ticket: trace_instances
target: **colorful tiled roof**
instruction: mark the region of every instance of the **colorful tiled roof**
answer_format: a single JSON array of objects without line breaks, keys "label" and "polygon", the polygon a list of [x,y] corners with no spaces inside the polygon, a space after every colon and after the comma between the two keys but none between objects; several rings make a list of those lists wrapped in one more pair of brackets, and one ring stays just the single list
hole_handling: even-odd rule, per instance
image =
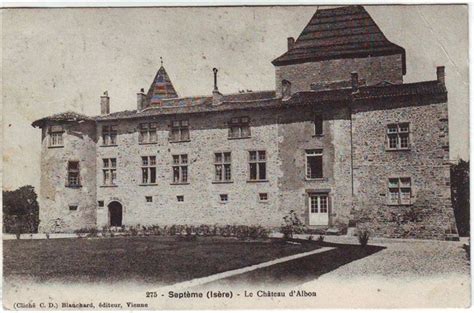
[{"label": "colorful tiled roof", "polygon": [[362,6],[348,6],[331,9],[318,9],[295,42],[293,48],[286,52],[281,56],[271,62],[275,65],[282,65],[333,59],[402,54],[403,62],[403,71],[405,74],[405,50],[401,47],[391,42],[387,39],[374,21]]},{"label": "colorful tiled roof", "polygon": [[162,65],[156,74],[152,83],[148,91],[147,96],[148,103],[151,105],[160,105],[164,99],[178,98],[178,95],[164,67]]},{"label": "colorful tiled roof", "polygon": [[235,110],[258,109],[270,110],[281,107],[288,107],[300,105],[324,105],[337,102],[353,103],[353,101],[408,96],[438,95],[447,93],[445,86],[437,81],[426,81],[417,83],[401,84],[392,84],[373,86],[360,86],[357,92],[352,92],[352,88],[345,88],[317,91],[303,91],[295,93],[286,101],[276,97],[274,91],[264,91],[224,95],[222,103],[216,105],[212,105],[212,96],[206,96],[170,99],[163,100],[163,105],[150,107],[144,110],[127,110],[94,117],[88,117],[84,115],[72,112],[67,112],[43,118],[33,122],[33,126],[41,126],[45,120],[62,121],[94,120],[99,121],[133,119],[146,117],[168,115],[218,112]]}]

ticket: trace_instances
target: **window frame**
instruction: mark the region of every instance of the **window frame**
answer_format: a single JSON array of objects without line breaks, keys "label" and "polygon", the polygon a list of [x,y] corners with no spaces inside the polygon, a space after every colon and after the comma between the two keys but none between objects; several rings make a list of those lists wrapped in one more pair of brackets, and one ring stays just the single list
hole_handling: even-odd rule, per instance
[{"label": "window frame", "polygon": [[[251,138],[251,129],[250,125],[251,121],[250,122],[250,117],[246,116],[241,116],[237,117],[232,117],[228,122],[228,138],[229,140],[238,139],[244,139]],[[238,129],[238,135],[234,137],[234,133],[233,129]],[[243,131],[246,130],[246,132]]]},{"label": "window frame", "polygon": [[[409,206],[413,204],[412,198],[413,196],[413,187],[412,178],[408,176],[400,176],[398,177],[389,177],[387,181],[387,188],[388,192],[387,197],[387,204],[391,206]],[[408,190],[408,200],[402,195],[407,192]],[[392,198],[393,194],[396,194],[397,199],[395,200]],[[392,183],[395,181],[396,185]],[[402,182],[405,181],[405,183]]]},{"label": "window frame", "polygon": [[[305,150],[305,179],[308,180],[320,180],[324,179],[324,153],[323,149],[309,149]],[[315,158],[320,156],[321,160],[321,172],[320,177],[310,177],[308,174],[309,168],[310,170],[308,159],[312,157]]]},{"label": "window frame", "polygon": [[[102,158],[102,174],[103,172],[102,186],[107,187],[113,187],[117,186],[117,158]],[[107,167],[106,165],[107,162]]]},{"label": "window frame", "polygon": [[177,195],[176,198],[178,203],[184,203],[184,195]]},{"label": "window frame", "polygon": [[[173,154],[172,157],[172,184],[176,185],[181,184],[189,184],[189,159],[188,154],[184,153],[180,153],[182,154]],[[176,175],[175,177],[176,169],[178,174],[178,178],[176,181]],[[178,157],[178,163],[175,162],[175,157]],[[183,162],[183,161],[183,156],[185,160],[185,162]],[[185,179],[182,178],[184,177]]]},{"label": "window frame", "polygon": [[[232,153],[229,151],[220,151],[218,152],[214,152],[213,156],[214,158],[214,178],[213,182],[220,183],[227,183],[232,182]],[[218,167],[220,167],[220,177],[218,177]],[[218,159],[218,154],[220,157],[220,162]],[[228,157],[230,158],[226,159],[226,155],[230,156]]]},{"label": "window frame", "polygon": [[[148,156],[141,156],[141,168],[140,166],[142,178],[140,185],[157,185],[157,159],[155,155],[150,155]],[[152,179],[153,175],[152,176],[153,171],[154,169],[154,180]],[[146,182],[145,179],[145,172],[146,174]],[[154,160],[154,162],[151,161]],[[146,159],[146,164],[145,162]]]},{"label": "window frame", "polygon": [[[411,126],[409,122],[398,122],[394,123],[390,123],[386,125],[386,142],[385,146],[387,151],[406,151],[411,149]],[[406,146],[402,146],[403,139],[407,138],[406,139]],[[394,139],[395,141],[395,147],[392,147],[391,144]]]},{"label": "window frame", "polygon": [[106,125],[102,125],[101,131],[102,145],[103,146],[105,147],[110,146],[117,146],[118,134],[118,125],[116,124],[104,124]]},{"label": "window frame", "polygon": [[[229,197],[227,193],[221,193],[223,194],[219,194],[219,202],[222,203],[228,203],[229,201]],[[226,199],[223,199],[224,198]]]},{"label": "window frame", "polygon": [[[65,132],[64,127],[61,125],[52,125],[48,127],[48,147],[51,148],[55,148],[64,147],[64,136],[63,136]],[[59,138],[58,142],[53,142],[56,141],[52,138]]]},{"label": "window frame", "polygon": [[[187,142],[191,141],[190,134],[190,129],[189,120],[185,119],[187,120],[173,120],[171,123],[169,133],[169,142],[172,143]],[[174,136],[174,132],[177,131],[178,136],[177,140]],[[187,134],[184,137],[183,134]]]},{"label": "window frame", "polygon": [[148,203],[153,203],[153,196],[145,196],[145,202]]},{"label": "window frame", "polygon": [[[80,162],[75,160],[69,160],[67,163],[67,170],[66,183],[66,187],[71,188],[80,188],[82,187],[81,183],[80,172]],[[70,164],[77,164],[77,168],[71,168]],[[75,175],[75,182],[72,182],[71,178],[73,178],[74,176],[71,176],[71,173]]]},{"label": "window frame", "polygon": [[[268,192],[259,192],[258,194],[258,198],[259,202],[263,202],[265,203],[269,201],[269,199]],[[263,196],[265,197],[262,197]],[[263,199],[264,198],[266,199]]]},{"label": "window frame", "polygon": [[[248,178],[247,182],[267,182],[268,180],[267,166],[268,156],[266,150],[249,150],[248,153]],[[255,165],[256,172],[255,179],[252,178],[252,164],[256,164]],[[263,179],[261,176],[261,166],[264,165],[264,174],[265,172]],[[255,153],[256,157],[253,161],[252,159],[252,153]],[[265,158],[261,159],[261,155],[263,153],[264,157]]]},{"label": "window frame", "polygon": [[157,122],[142,122],[144,123],[139,123],[138,128],[138,143],[142,145],[149,144],[157,144],[158,142],[158,136],[157,129],[158,127]]},{"label": "window frame", "polygon": [[[308,194],[309,200],[309,214],[329,214],[330,208],[330,197],[328,193],[310,193]],[[313,199],[316,198],[317,200],[316,204],[316,208],[313,208]],[[322,198],[325,198],[325,208],[323,208],[321,204],[322,202]]]}]

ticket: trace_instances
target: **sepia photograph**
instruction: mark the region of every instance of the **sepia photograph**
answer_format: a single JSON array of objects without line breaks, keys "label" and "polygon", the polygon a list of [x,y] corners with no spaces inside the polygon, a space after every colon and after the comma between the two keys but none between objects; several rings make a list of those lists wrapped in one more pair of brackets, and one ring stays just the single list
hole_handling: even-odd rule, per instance
[{"label": "sepia photograph", "polygon": [[2,303],[5,310],[93,310],[395,308],[467,308],[471,306],[469,166],[469,49],[468,4],[380,5],[270,5],[19,7],[2,8],[2,252],[3,260]]}]

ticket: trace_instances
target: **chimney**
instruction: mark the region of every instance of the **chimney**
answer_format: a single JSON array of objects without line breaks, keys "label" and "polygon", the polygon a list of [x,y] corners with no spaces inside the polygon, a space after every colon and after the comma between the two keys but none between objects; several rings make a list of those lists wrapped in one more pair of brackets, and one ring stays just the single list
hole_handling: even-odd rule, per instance
[{"label": "chimney", "polygon": [[141,88],[139,93],[137,93],[137,110],[139,111],[145,109],[146,105],[146,95],[144,94],[144,90],[145,89]]},{"label": "chimney", "polygon": [[358,72],[351,72],[351,80],[352,92],[357,92],[359,88]]},{"label": "chimney", "polygon": [[100,98],[101,111],[101,115],[106,115],[110,113],[110,99],[108,95],[108,91],[105,91],[103,95]]},{"label": "chimney", "polygon": [[445,84],[445,67],[443,66],[438,66],[437,69],[437,79],[438,83],[444,86]]},{"label": "chimney", "polygon": [[222,101],[223,96],[219,91],[217,85],[217,74],[218,70],[217,68],[213,68],[214,78],[214,88],[212,93],[213,95],[212,105],[219,105]]},{"label": "chimney", "polygon": [[293,48],[295,43],[295,39],[292,37],[288,37],[287,39],[288,51]]}]

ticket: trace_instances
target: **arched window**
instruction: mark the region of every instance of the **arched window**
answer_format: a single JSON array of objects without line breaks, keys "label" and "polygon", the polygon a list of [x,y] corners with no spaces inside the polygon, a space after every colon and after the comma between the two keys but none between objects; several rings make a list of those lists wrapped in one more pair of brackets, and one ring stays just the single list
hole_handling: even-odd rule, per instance
[{"label": "arched window", "polygon": [[287,80],[282,80],[282,96],[283,98],[287,98],[291,97],[291,82]]}]

